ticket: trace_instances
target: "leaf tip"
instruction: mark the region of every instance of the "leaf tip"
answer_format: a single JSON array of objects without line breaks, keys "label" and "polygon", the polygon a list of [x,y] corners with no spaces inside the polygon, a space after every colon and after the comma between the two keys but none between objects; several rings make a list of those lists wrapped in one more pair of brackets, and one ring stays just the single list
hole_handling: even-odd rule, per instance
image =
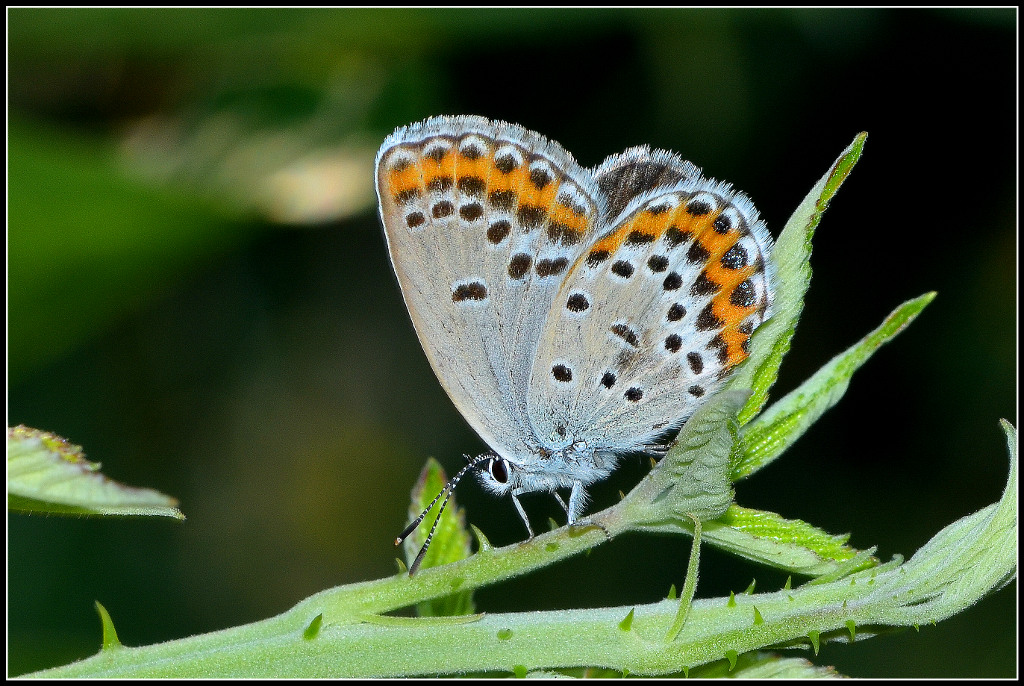
[{"label": "leaf tip", "polygon": [[303,636],[304,640],[313,640],[319,635],[323,620],[323,614],[321,613],[312,619],[303,632]]},{"label": "leaf tip", "polygon": [[102,638],[101,651],[106,651],[116,649],[123,647],[119,640],[112,620],[108,612],[102,604],[98,601],[94,601],[96,608],[101,620],[102,628]]},{"label": "leaf tip", "polygon": [[808,632],[808,637],[811,642],[814,654],[817,656],[819,651],[820,645],[820,632],[816,630],[812,630]]},{"label": "leaf tip", "polygon": [[493,546],[485,535],[476,525],[470,524],[471,530],[478,543],[477,553],[487,552],[493,549]]}]

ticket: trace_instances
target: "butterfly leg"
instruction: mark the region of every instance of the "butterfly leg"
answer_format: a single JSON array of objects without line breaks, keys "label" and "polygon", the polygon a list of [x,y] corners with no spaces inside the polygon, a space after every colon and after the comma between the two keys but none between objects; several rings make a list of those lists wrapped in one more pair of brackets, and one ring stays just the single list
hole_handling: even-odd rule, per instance
[{"label": "butterfly leg", "polygon": [[517,490],[513,490],[511,495],[513,502],[525,525],[529,534],[529,538],[526,540],[532,540],[535,536],[526,513],[517,496],[522,492],[517,492]]},{"label": "butterfly leg", "polygon": [[569,515],[569,508],[561,496],[557,491],[551,491],[556,500],[560,505],[567,515]]},{"label": "butterfly leg", "polygon": [[[567,510],[568,516],[568,523],[570,526],[576,523],[587,503],[588,497],[582,484],[579,480],[573,483]],[[611,536],[603,525],[591,522],[581,522],[580,526],[595,526],[601,529],[607,540],[611,540]]]},{"label": "butterfly leg", "polygon": [[568,517],[568,524],[572,525],[578,519],[586,505],[588,498],[581,481],[575,481],[572,486],[568,506],[566,509]]}]

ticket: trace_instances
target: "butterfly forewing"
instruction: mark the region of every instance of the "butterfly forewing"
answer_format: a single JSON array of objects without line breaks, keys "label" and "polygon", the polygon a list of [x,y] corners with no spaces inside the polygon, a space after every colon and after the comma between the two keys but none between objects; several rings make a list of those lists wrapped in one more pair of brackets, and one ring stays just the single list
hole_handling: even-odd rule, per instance
[{"label": "butterfly forewing", "polygon": [[504,455],[529,454],[538,446],[527,415],[527,391],[533,358],[551,303],[569,269],[592,238],[594,225],[601,210],[594,181],[558,144],[517,126],[475,117],[437,117],[396,131],[383,144],[377,160],[377,190],[391,258],[419,339],[439,379],[462,414],[489,445]]},{"label": "butterfly forewing", "polygon": [[[644,192],[633,194],[608,229],[601,229],[568,271],[546,322],[533,366],[528,400],[533,431],[549,445],[582,440],[597,450],[623,451],[643,446],[679,424],[720,387],[727,373],[747,356],[747,341],[754,328],[769,315],[770,288],[765,259],[771,243],[750,202],[724,184],[700,178],[698,169],[664,152],[638,149],[617,157],[631,156],[626,172],[642,175],[624,186],[633,190],[644,185],[642,178],[652,179]],[[624,168],[607,162],[598,169],[598,180],[614,178],[601,170]]]},{"label": "butterfly forewing", "polygon": [[612,156],[593,170],[584,170],[556,143],[515,125],[474,117],[436,117],[395,131],[377,155],[377,190],[391,258],[417,334],[437,376],[464,417],[503,460],[476,458],[482,483],[495,494],[509,493],[529,530],[529,521],[517,497],[525,492],[569,488],[569,522],[579,519],[586,501],[585,487],[613,470],[616,454],[643,448],[682,423],[721,386],[733,368],[747,357],[750,334],[770,315],[773,288],[768,257],[772,242],[749,200],[726,185],[702,177],[699,169],[672,153],[640,147]]},{"label": "butterfly forewing", "polygon": [[647,146],[637,146],[609,157],[593,170],[593,176],[602,196],[605,200],[608,220],[615,220],[635,198],[660,188],[669,189],[687,180],[697,181],[701,174],[699,168],[675,154],[664,150],[652,150]]}]

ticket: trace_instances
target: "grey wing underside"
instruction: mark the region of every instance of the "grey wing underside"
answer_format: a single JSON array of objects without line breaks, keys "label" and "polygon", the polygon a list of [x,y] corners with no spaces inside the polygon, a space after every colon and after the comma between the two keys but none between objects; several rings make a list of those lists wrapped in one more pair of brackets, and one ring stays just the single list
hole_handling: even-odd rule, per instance
[{"label": "grey wing underside", "polygon": [[417,334],[434,370],[453,402],[483,439],[500,454],[509,457],[536,450],[537,441],[527,416],[527,388],[538,339],[567,265],[575,262],[601,211],[592,179],[559,145],[517,126],[475,117],[439,117],[399,130],[386,140],[377,158],[377,187],[390,255]]},{"label": "grey wing underside", "polygon": [[609,193],[608,205],[622,208],[616,218],[597,232],[564,280],[541,337],[531,378],[528,404],[534,432],[545,442],[584,441],[597,450],[617,452],[639,449],[678,425],[721,386],[730,370],[745,358],[748,335],[770,314],[771,277],[765,260],[772,241],[748,199],[724,184],[700,177],[699,169],[669,153],[639,148],[608,159],[596,172],[597,184]]}]

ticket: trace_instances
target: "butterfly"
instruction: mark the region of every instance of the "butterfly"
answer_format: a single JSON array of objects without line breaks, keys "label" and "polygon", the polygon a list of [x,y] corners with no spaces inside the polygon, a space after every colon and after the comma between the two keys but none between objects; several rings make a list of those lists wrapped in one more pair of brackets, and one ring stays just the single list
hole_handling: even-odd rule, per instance
[{"label": "butterfly", "polygon": [[[771,315],[773,288],[771,237],[750,200],[727,184],[703,177],[699,168],[671,152],[639,146],[611,156],[592,170],[581,167],[560,144],[517,125],[476,116],[437,116],[396,130],[385,140],[376,157],[376,190],[388,249],[413,325],[433,370],[456,407],[493,451],[470,460],[396,542],[406,539],[443,494],[442,512],[457,482],[472,469],[491,493],[510,496],[532,539],[534,533],[518,496],[539,490],[552,493],[566,512],[569,525],[579,520],[587,504],[587,487],[611,474],[623,454],[654,450],[724,383],[734,368],[747,357],[750,334]],[[433,528],[409,572],[414,573],[428,547]],[[569,489],[568,504],[557,489]]]}]

